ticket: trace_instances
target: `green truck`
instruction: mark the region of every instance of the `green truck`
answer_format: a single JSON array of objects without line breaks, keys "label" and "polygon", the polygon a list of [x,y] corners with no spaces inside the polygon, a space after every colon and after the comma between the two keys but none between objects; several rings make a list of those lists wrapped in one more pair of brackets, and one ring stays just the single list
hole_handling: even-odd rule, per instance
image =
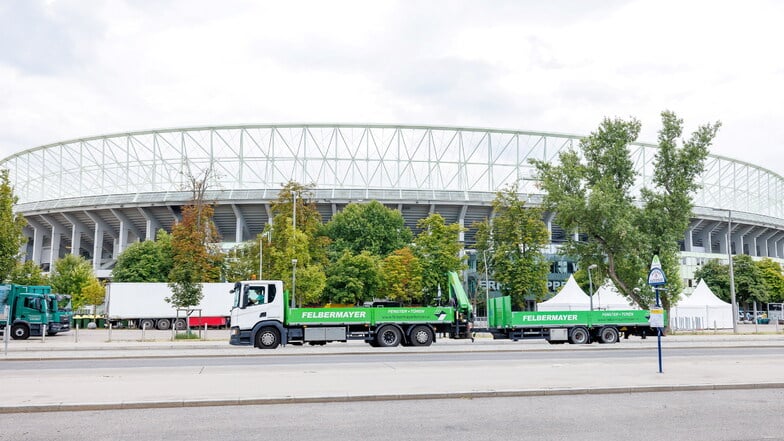
[{"label": "green truck", "polygon": [[50,287],[3,284],[0,288],[0,329],[5,333],[10,327],[10,335],[13,339],[24,340],[32,336],[41,337],[49,325],[51,317],[48,298]]},{"label": "green truck", "polygon": [[656,334],[656,329],[649,326],[650,311],[644,310],[542,311],[512,311],[510,297],[504,296],[490,299],[487,330],[496,338],[517,340],[527,338],[545,338],[550,344],[559,344],[568,342],[574,344],[583,344],[595,342],[604,343],[617,343],[621,336],[637,335],[643,337]]},{"label": "green truck", "polygon": [[[47,293],[48,309],[50,313],[49,325],[47,328],[47,335],[51,336],[60,333],[70,331],[73,314],[71,303],[71,296],[63,294]],[[44,288],[50,288],[48,286]]]},{"label": "green truck", "polygon": [[289,297],[281,281],[245,281],[236,283],[233,290],[234,300],[231,312],[231,329],[230,344],[235,345],[251,345],[263,349],[274,349],[280,345],[309,343],[315,345],[336,341],[361,340],[374,347],[415,346],[428,346],[435,342],[437,334],[456,339],[471,338],[473,314],[471,306],[456,273],[449,273],[448,278],[448,295],[445,301],[446,305],[413,307],[395,306],[385,303],[363,307],[309,307],[297,308],[289,306]]}]

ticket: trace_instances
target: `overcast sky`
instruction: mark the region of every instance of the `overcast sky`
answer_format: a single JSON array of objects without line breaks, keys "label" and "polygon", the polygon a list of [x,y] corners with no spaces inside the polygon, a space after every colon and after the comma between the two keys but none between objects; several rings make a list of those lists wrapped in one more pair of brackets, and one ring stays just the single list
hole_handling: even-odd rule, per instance
[{"label": "overcast sky", "polygon": [[538,1],[332,1],[298,2],[236,1],[2,0],[0,12],[0,157],[49,143],[94,135],[158,128],[249,123],[377,123],[470,126],[581,134],[590,134],[604,117],[637,117],[644,125],[639,141],[655,143],[662,109],[673,110],[685,120],[688,133],[701,124],[719,120],[724,123],[711,152],[746,161],[784,174],[780,151],[784,137],[784,1]]}]

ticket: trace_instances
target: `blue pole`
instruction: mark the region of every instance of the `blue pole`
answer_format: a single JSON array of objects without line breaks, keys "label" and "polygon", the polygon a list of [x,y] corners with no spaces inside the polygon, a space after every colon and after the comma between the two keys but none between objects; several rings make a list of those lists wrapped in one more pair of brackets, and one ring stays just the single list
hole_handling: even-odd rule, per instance
[{"label": "blue pole", "polygon": [[[661,327],[657,327],[657,337],[658,355],[658,359],[659,373],[663,373],[662,362],[661,338]],[[660,301],[659,288],[657,287],[653,290],[655,290],[655,299],[657,307],[661,307]]]}]

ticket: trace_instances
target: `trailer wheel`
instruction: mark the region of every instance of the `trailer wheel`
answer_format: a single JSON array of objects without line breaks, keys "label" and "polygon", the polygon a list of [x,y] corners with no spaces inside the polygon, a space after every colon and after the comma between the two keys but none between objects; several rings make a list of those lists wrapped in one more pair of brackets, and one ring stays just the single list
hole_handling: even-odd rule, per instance
[{"label": "trailer wheel", "polygon": [[413,328],[410,334],[411,344],[414,346],[430,346],[433,341],[433,333],[431,329],[427,326],[422,325],[418,325]]},{"label": "trailer wheel", "polygon": [[25,340],[29,338],[30,334],[30,330],[28,326],[19,322],[18,324],[14,324],[11,328],[11,337],[15,340]]},{"label": "trailer wheel", "polygon": [[150,319],[144,319],[140,321],[139,326],[140,324],[140,329],[145,329],[149,330],[154,329],[155,325],[155,324],[154,320]]},{"label": "trailer wheel", "polygon": [[162,330],[169,330],[171,326],[171,323],[169,319],[158,319],[156,323],[156,325],[157,329]]},{"label": "trailer wheel", "polygon": [[402,339],[402,334],[398,328],[394,326],[388,325],[381,328],[381,329],[377,334],[376,339],[379,347],[394,347],[399,345]]},{"label": "trailer wheel", "polygon": [[573,344],[587,344],[590,340],[590,335],[587,329],[582,327],[578,327],[572,329],[569,336],[569,341]]},{"label": "trailer wheel", "polygon": [[277,348],[280,343],[280,333],[276,328],[272,327],[264,327],[257,333],[256,338],[256,346],[262,349],[273,349]]},{"label": "trailer wheel", "polygon": [[600,343],[609,344],[617,343],[619,340],[619,333],[617,329],[613,327],[605,327],[600,329],[599,334],[599,339]]},{"label": "trailer wheel", "polygon": [[174,326],[176,330],[185,330],[187,326],[186,327],[186,323],[185,319],[178,319],[174,321]]}]

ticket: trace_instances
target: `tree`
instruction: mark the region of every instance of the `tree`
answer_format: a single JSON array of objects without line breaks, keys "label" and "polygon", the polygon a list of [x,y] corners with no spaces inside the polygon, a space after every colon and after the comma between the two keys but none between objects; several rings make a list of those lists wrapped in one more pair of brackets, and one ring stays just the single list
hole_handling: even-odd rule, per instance
[{"label": "tree", "polygon": [[541,301],[547,293],[547,276],[550,266],[540,250],[548,243],[549,237],[548,230],[542,219],[541,210],[525,207],[525,203],[519,199],[517,186],[513,185],[497,193],[493,205],[493,221],[487,219],[477,225],[477,250],[482,253],[488,252],[488,266],[492,269],[495,280],[501,283],[503,295],[511,295],[513,304],[520,308],[525,307],[525,296],[530,295]]},{"label": "tree", "polygon": [[71,295],[74,310],[82,306],[90,304],[84,294],[83,291],[86,286],[96,279],[92,270],[91,263],[79,256],[69,254],[64,257],[55,261],[54,268],[50,275],[50,281],[53,291],[58,293]]},{"label": "tree", "polygon": [[23,263],[17,263],[9,276],[9,283],[24,285],[47,285],[49,282],[47,277],[42,272],[39,266],[32,260],[28,260]]},{"label": "tree", "polygon": [[205,201],[205,195],[207,188],[207,181],[211,172],[210,168],[199,178],[190,177],[193,196],[190,204],[182,208],[182,220],[174,225],[171,236],[172,254],[172,269],[169,275],[169,285],[172,290],[172,297],[165,299],[177,308],[190,308],[199,304],[203,296],[201,282],[217,282],[220,277],[220,269],[223,258],[216,245],[220,239],[212,219],[213,207]]},{"label": "tree", "polygon": [[784,274],[782,274],[782,266],[778,263],[767,257],[756,262],[759,269],[763,288],[768,298],[767,302],[784,302]]},{"label": "tree", "polygon": [[750,304],[756,301],[764,303],[768,301],[768,294],[765,290],[765,286],[762,277],[762,271],[758,265],[750,256],[742,254],[733,257],[734,278],[736,290],[736,301],[740,304]]},{"label": "tree", "polygon": [[718,259],[710,259],[695,272],[694,278],[705,282],[714,294],[726,302],[730,302],[731,300],[728,265],[721,264]]},{"label": "tree", "polygon": [[23,234],[23,229],[27,223],[24,217],[21,213],[13,213],[13,206],[17,203],[18,199],[14,194],[10,183],[9,172],[7,168],[0,170],[0,280],[7,280],[17,263],[21,247],[25,242],[25,238]]},{"label": "tree", "polygon": [[372,300],[380,290],[382,282],[381,275],[379,271],[379,259],[366,251],[356,255],[346,250],[338,260],[327,269],[326,285],[324,290],[323,297],[326,302],[346,304],[361,304],[366,301]]},{"label": "tree", "polygon": [[372,254],[385,257],[393,251],[410,244],[413,237],[411,230],[405,226],[402,214],[396,210],[389,209],[376,200],[366,204],[351,203],[333,217],[325,226],[325,233],[333,241],[330,247],[335,256],[342,256],[343,252],[347,250],[354,254],[358,254],[364,251],[368,251]]},{"label": "tree", "polygon": [[[678,259],[679,245],[691,217],[692,195],[699,185],[697,177],[703,170],[709,147],[721,123],[702,125],[678,148],[684,122],[671,112],[662,112],[662,128],[659,133],[659,149],[654,160],[652,187],[643,188],[638,198],[632,192],[637,178],[628,146],[637,139],[641,124],[636,120],[604,119],[598,130],[580,142],[582,157],[574,150],[561,152],[558,165],[542,161],[532,161],[537,170],[541,188],[545,191],[544,208],[556,212],[556,222],[566,230],[579,232],[582,240],[569,239],[562,250],[565,254],[578,257],[583,267],[597,263],[597,281],[609,277],[622,294],[631,297],[640,307],[647,308],[651,302],[652,291],[645,283],[652,256],[658,255],[668,280],[668,291],[662,291],[662,304],[668,311],[681,290]],[[641,288],[641,293],[635,292],[633,288]]]},{"label": "tree", "polygon": [[404,247],[389,254],[381,263],[381,273],[383,284],[383,291],[386,297],[390,300],[398,301],[405,304],[417,304],[423,302],[422,289],[422,267],[420,261],[409,247]]},{"label": "tree", "polygon": [[[320,215],[312,199],[312,186],[307,186],[291,181],[282,188],[276,200],[271,204],[272,224],[267,226],[265,233],[270,235],[264,242],[264,278],[291,281],[294,267],[293,260],[297,259],[296,274],[296,301],[302,304],[313,304],[319,301],[325,285],[324,265],[328,262],[326,250],[330,239],[320,234],[322,227]],[[249,253],[254,255],[253,259],[258,260],[258,244],[249,246]]]},{"label": "tree", "polygon": [[[103,284],[94,277],[89,279],[82,289],[81,296],[85,304],[94,305],[99,305],[104,303],[105,295],[105,288]],[[93,323],[95,320],[95,315],[93,315]]]},{"label": "tree", "polygon": [[462,245],[459,241],[459,237],[462,227],[457,224],[446,225],[443,217],[439,214],[435,213],[419,221],[417,226],[422,230],[414,240],[413,248],[414,254],[420,261],[422,268],[423,300],[426,304],[431,303],[437,296],[439,289],[445,289],[446,275],[448,271],[458,271],[462,269],[463,263],[459,255]]},{"label": "tree", "polygon": [[116,282],[167,282],[173,265],[172,236],[163,230],[158,230],[156,241],[146,241],[134,243],[127,247],[119,256],[112,273],[112,280]]}]

